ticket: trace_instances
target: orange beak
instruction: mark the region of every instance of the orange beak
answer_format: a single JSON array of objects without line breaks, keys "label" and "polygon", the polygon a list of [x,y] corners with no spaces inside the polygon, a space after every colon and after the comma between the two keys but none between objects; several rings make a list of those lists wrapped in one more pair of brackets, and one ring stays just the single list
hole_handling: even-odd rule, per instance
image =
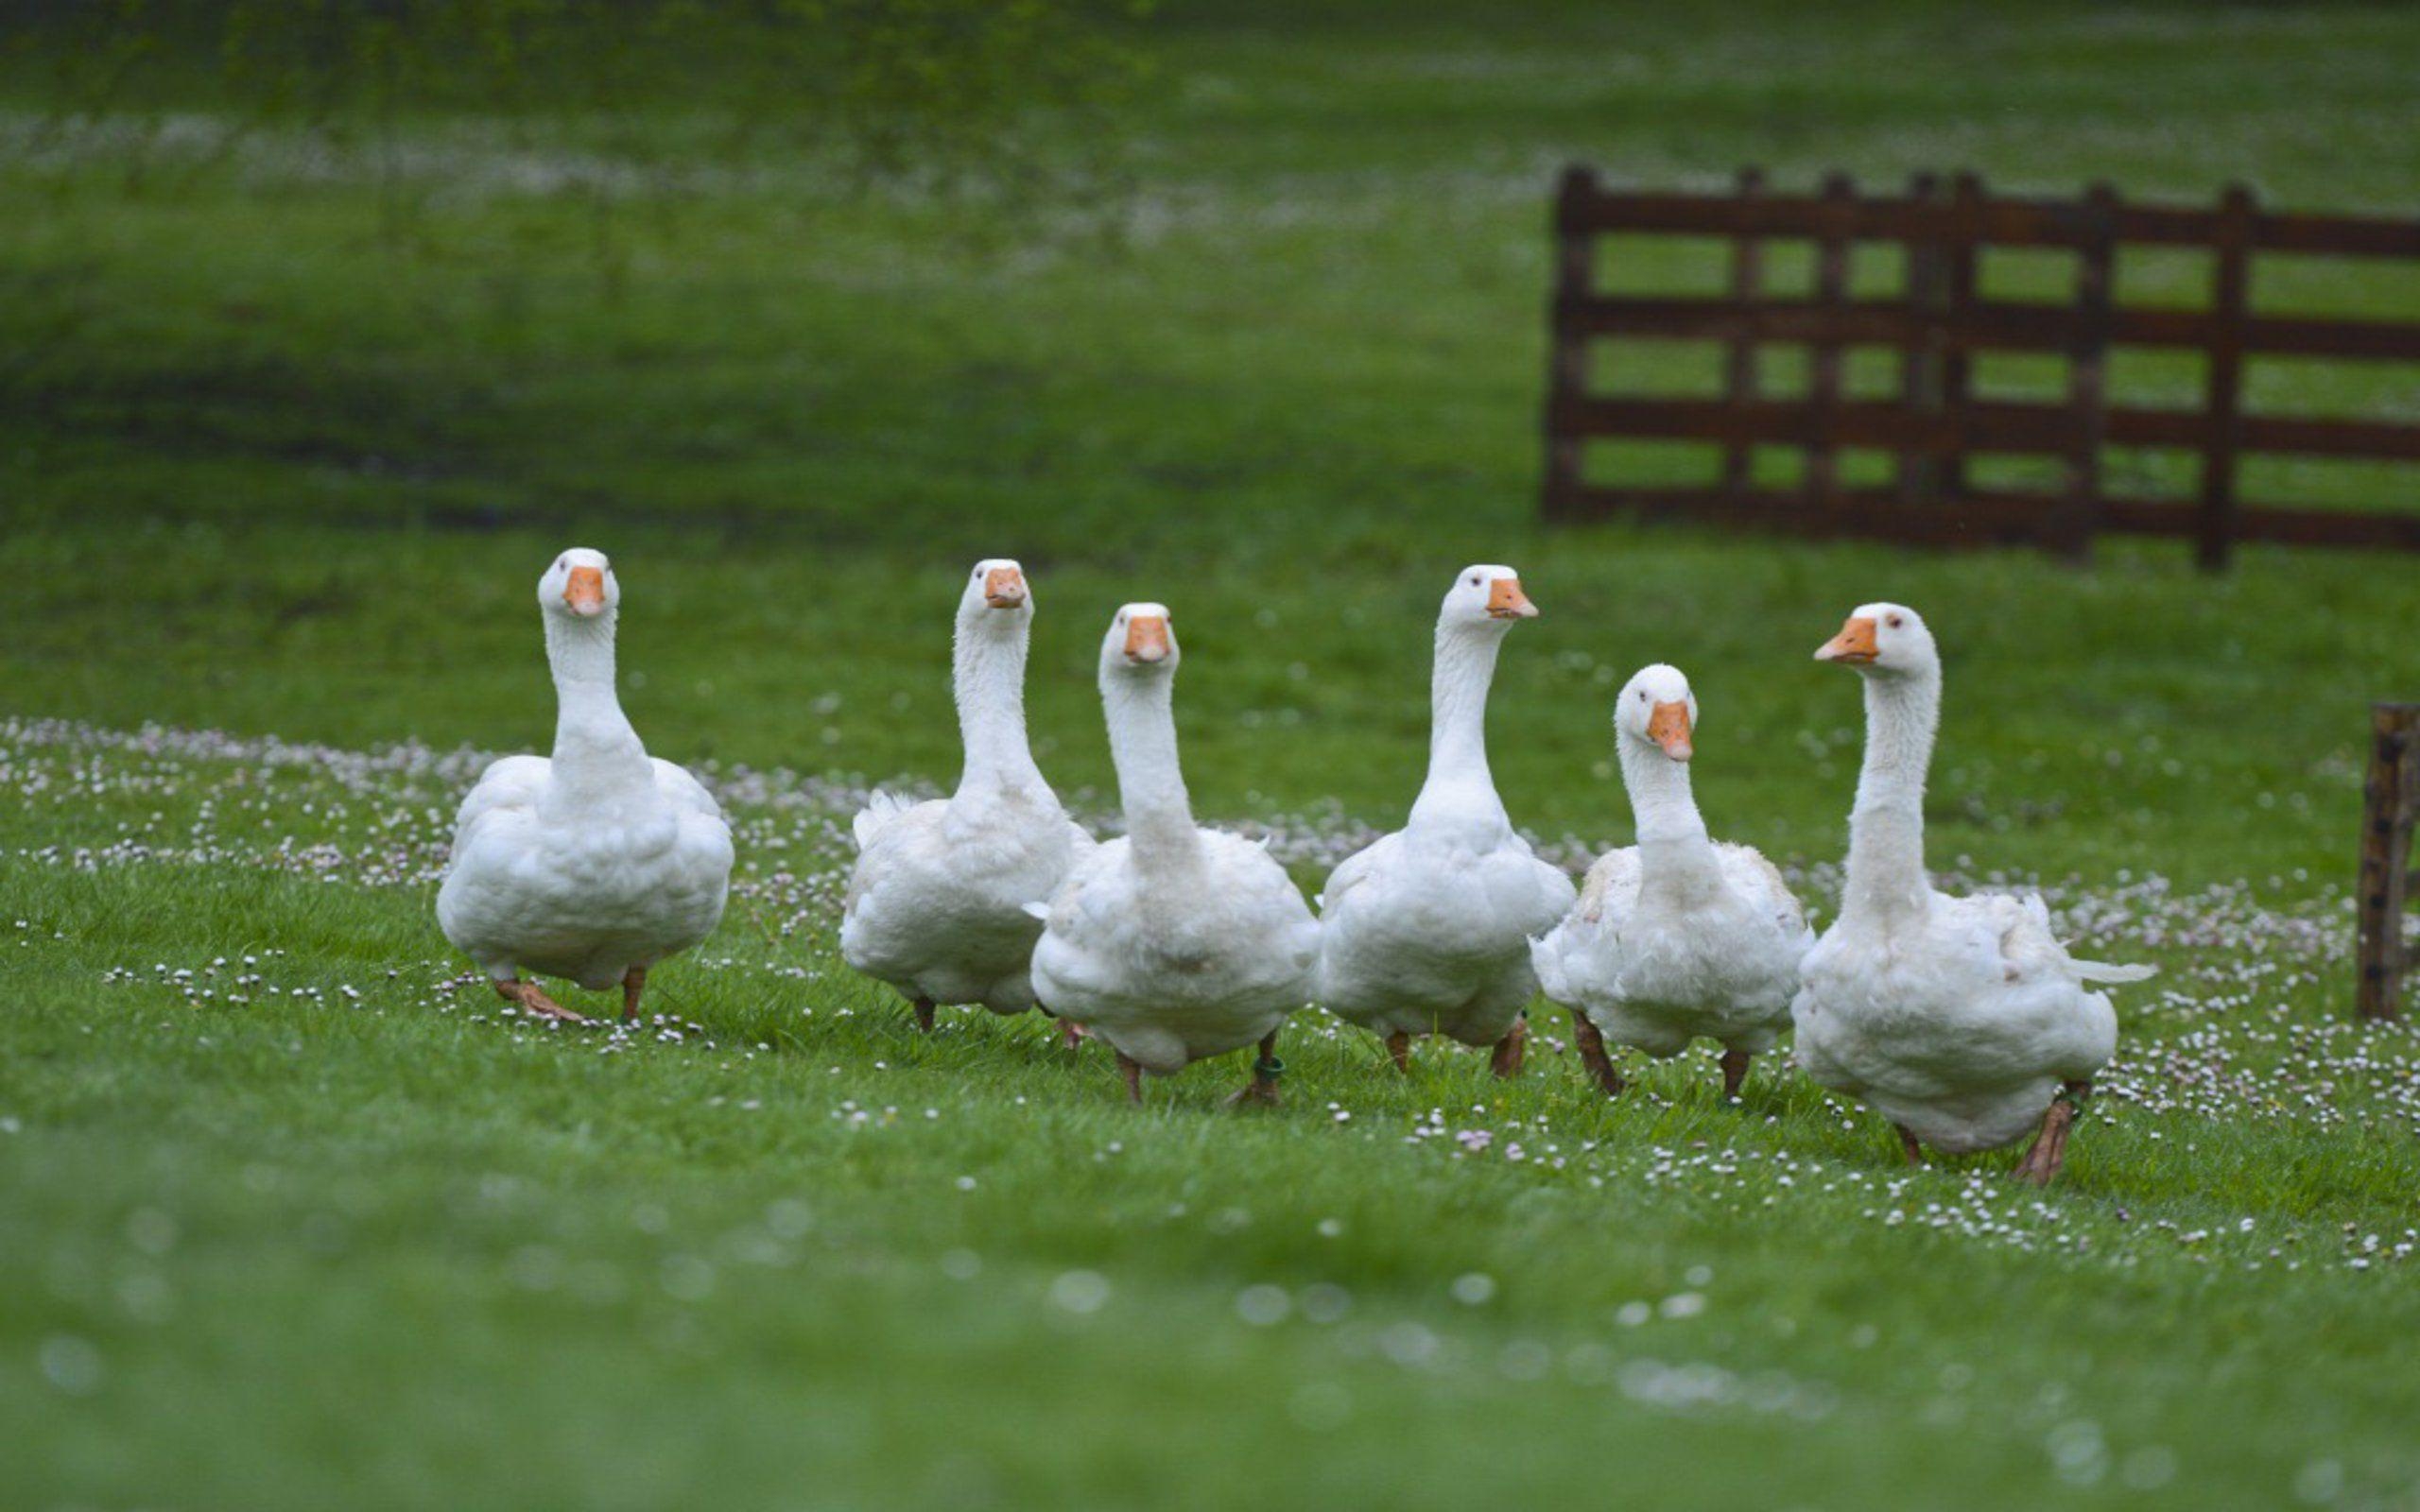
[{"label": "orange beak", "polygon": [[1872,618],[1850,617],[1837,635],[1815,653],[1817,660],[1857,666],[1871,664],[1878,658],[1876,623]]},{"label": "orange beak", "polygon": [[1673,760],[1686,763],[1693,756],[1692,731],[1686,701],[1656,703],[1647,728],[1649,736]]},{"label": "orange beak", "polygon": [[1132,662],[1147,664],[1160,662],[1169,655],[1170,645],[1167,624],[1164,618],[1152,616],[1138,616],[1129,620],[1124,655]]},{"label": "orange beak", "polygon": [[1024,605],[1028,598],[1026,584],[1019,570],[1011,567],[991,568],[986,575],[984,591],[986,603],[994,609],[1011,609]]},{"label": "orange beak", "polygon": [[1518,579],[1513,577],[1500,577],[1494,580],[1491,587],[1487,611],[1492,618],[1508,620],[1536,617],[1540,611],[1524,593]]},{"label": "orange beak", "polygon": [[605,606],[604,587],[602,570],[592,566],[581,566],[571,569],[564,592],[564,600],[574,613],[586,617],[599,613]]}]

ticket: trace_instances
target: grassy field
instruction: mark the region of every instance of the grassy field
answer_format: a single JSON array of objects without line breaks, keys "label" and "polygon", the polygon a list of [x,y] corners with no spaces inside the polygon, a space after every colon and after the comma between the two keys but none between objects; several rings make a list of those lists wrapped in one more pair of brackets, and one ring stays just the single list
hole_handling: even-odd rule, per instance
[{"label": "grassy field", "polygon": [[[1319,21],[1224,5],[1158,17],[1117,236],[1049,208],[973,245],[930,203],[837,197],[799,164],[698,176],[617,215],[605,254],[580,188],[603,138],[415,121],[394,169],[180,105],[135,185],[106,130],[49,134],[23,73],[0,82],[0,1502],[27,1506],[1449,1505],[1634,1495],[1661,1507],[2418,1505],[2420,1062],[2408,1031],[2350,1023],[2350,888],[2365,701],[2420,690],[2420,578],[2403,562],[2256,550],[2216,580],[2169,548],[2117,546],[2082,571],[2019,553],[1945,557],[1533,521],[1546,188],[1566,155],[1654,183],[1975,165],[2007,186],[2198,198],[2240,177],[2280,204],[2411,212],[2420,18],[2390,6],[1980,9],[1349,11]],[[1493,759],[1514,818],[1573,864],[1630,833],[1605,723],[1612,689],[1650,659],[1684,665],[1702,697],[1698,790],[1718,833],[1766,847],[1827,913],[1860,733],[1854,679],[1807,660],[1857,602],[1889,596],[1924,609],[1948,653],[1948,709],[1930,816],[1935,868],[1970,881],[2033,878],[2093,954],[2164,968],[2120,999],[2127,1038],[2059,1189],[2012,1190],[2000,1156],[1907,1174],[1884,1125],[1771,1064],[1725,1108],[1707,1056],[1646,1067],[1619,1105],[1590,1095],[1551,1010],[1524,1082],[1435,1048],[1402,1080],[1369,1041],[1313,1012],[1288,1031],[1288,1107],[1263,1118],[1216,1108],[1241,1065],[1199,1067],[1127,1110],[1105,1056],[1059,1050],[1037,1023],[953,1015],[930,1040],[832,950],[848,813],[869,781],[949,782],[946,618],[966,561],[1023,558],[1040,603],[1030,701],[1042,765],[1089,819],[1115,809],[1090,664],[1118,601],[1164,598],[1186,645],[1178,713],[1199,811],[1264,829],[1305,884],[1409,802],[1425,754],[1427,625],[1457,565],[1514,562],[1545,614],[1512,636],[1495,695]],[[574,540],[612,551],[622,584],[625,699],[654,751],[703,769],[738,821],[742,878],[723,930],[650,988],[664,1021],[629,1036],[530,1029],[467,991],[429,912],[450,812],[484,753],[542,747],[552,725],[530,584]],[[2280,364],[2251,374],[2260,407],[2420,414],[2420,371],[2322,375]],[[2420,308],[2420,285],[2308,267],[2256,291],[2269,307]],[[2415,507],[2404,473],[2289,467],[2254,480],[2280,501]],[[1645,283],[1703,282],[1718,264],[1685,250],[1622,266]],[[2206,268],[2152,261],[2121,276],[2189,301]],[[2191,472],[2149,455],[2112,464],[2182,490]],[[2119,378],[2154,396],[2192,378],[2156,366]],[[1703,375],[1640,359],[1628,378],[1680,385]]]}]

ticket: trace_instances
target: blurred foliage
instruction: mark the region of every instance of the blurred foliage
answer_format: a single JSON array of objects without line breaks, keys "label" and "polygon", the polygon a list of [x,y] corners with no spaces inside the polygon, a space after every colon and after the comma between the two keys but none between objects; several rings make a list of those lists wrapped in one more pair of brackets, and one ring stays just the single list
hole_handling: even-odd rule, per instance
[{"label": "blurred foliage", "polygon": [[1109,120],[1145,74],[1135,32],[1150,0],[12,0],[0,26],[8,92],[34,103],[39,121],[13,139],[22,157],[75,140],[82,163],[104,150],[137,185],[171,153],[195,154],[194,112],[214,118],[203,157],[223,156],[263,129],[293,130],[373,164],[391,232],[408,230],[416,199],[405,167],[414,129],[470,115],[520,131],[527,142],[557,148],[562,180],[606,213],[633,193],[674,194],[703,172],[754,175],[769,192],[804,184],[817,193],[909,192],[1020,210],[1115,198],[1126,184]]}]

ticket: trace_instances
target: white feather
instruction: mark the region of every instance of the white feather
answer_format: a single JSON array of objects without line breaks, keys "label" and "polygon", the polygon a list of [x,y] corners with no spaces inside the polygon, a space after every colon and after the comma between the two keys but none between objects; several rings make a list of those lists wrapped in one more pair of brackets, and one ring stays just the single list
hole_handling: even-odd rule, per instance
[{"label": "white feather", "polygon": [[1170,704],[1177,652],[1171,634],[1156,660],[1129,654],[1129,617],[1167,618],[1160,605],[1129,605],[1103,640],[1100,678],[1129,833],[1080,859],[1055,895],[1030,964],[1034,990],[1051,1013],[1088,1030],[1153,1074],[1170,1074],[1194,1060],[1245,1047],[1271,1034],[1308,999],[1320,929],[1289,877],[1263,847],[1229,833],[1195,826],[1184,789]]},{"label": "white feather", "polygon": [[875,790],[869,795],[866,804],[854,817],[852,829],[856,849],[862,853],[888,829],[913,807],[912,801],[882,790]]},{"label": "white feather", "polygon": [[2063,1083],[2089,1079],[2114,1054],[2118,1025],[2108,996],[2083,988],[2086,981],[2138,980],[2148,970],[2075,961],[2056,938],[2041,899],[1993,894],[1954,897],[1933,888],[1924,870],[1921,822],[1924,782],[1938,720],[1941,666],[1929,632],[1912,610],[1874,604],[1856,613],[1876,626],[1877,658],[1866,668],[1868,747],[1854,814],[1843,912],[1806,959],[1793,1012],[1798,1063],[1820,1084],[1860,1098],[1933,1146],[1953,1154],[2007,1144],[2031,1133]]},{"label": "white feather", "polygon": [[1801,961],[1814,941],[1802,909],[1776,869],[1755,850],[1711,841],[1689,787],[1689,766],[1662,748],[1650,728],[1656,710],[1677,704],[1692,712],[1683,733],[1695,736],[1695,696],[1678,669],[1656,664],[1635,675],[1616,698],[1616,748],[1642,843],[1609,852],[1591,868],[1576,908],[1533,948],[1533,958],[1548,996],[1585,1015],[1608,1040],[1661,1057],[1677,1054],[1700,1037],[1752,1055],[1769,1048],[1788,1025]]},{"label": "white feather", "polygon": [[1478,1047],[1502,1040],[1539,987],[1529,941],[1570,909],[1576,890],[1561,870],[1540,860],[1512,826],[1485,760],[1485,705],[1501,641],[1511,622],[1491,610],[1503,593],[1519,592],[1511,568],[1481,565],[1461,571],[1440,607],[1431,690],[1432,745],[1428,773],[1404,829],[1383,837],[1337,866],[1320,894],[1322,942],[1316,995],[1327,1009],[1379,1035],[1437,1033]]},{"label": "white feather", "polygon": [[719,922],[734,858],[730,831],[714,798],[687,770],[648,755],[614,693],[614,632],[619,588],[607,579],[612,597],[604,612],[582,617],[568,610],[562,583],[568,567],[609,569],[599,554],[577,550],[564,554],[541,582],[541,607],[561,709],[554,757],[509,756],[492,765],[459,807],[452,855],[436,904],[447,938],[498,981],[531,972],[566,978],[599,990],[700,941]]},{"label": "white feather", "polygon": [[[1032,610],[1020,567],[1003,558],[979,563],[961,593],[955,620],[953,683],[966,751],[965,774],[951,798],[914,804],[877,791],[854,821],[859,850],[848,891],[840,932],[841,955],[854,969],[892,985],[906,996],[945,1005],[977,1004],[1004,1014],[1034,1006],[1028,963],[1039,930],[1032,901],[1048,895],[1095,843],[1067,816],[1032,760],[1022,713],[1022,692]],[[1014,603],[994,604],[991,585],[995,573],[1013,573],[1020,589]]]}]

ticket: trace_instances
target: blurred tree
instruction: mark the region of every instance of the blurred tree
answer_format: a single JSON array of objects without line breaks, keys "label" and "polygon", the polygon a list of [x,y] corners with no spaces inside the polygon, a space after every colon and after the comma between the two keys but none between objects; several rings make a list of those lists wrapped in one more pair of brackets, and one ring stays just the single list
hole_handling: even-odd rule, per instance
[{"label": "blurred tree", "polygon": [[820,185],[912,190],[1020,208],[1060,196],[1097,199],[1121,182],[1114,134],[1098,120],[1130,95],[1142,69],[1132,27],[1149,0],[11,0],[0,13],[0,48],[46,97],[36,146],[75,132],[118,155],[137,183],[158,152],[170,109],[224,113],[223,151],[241,132],[274,127],[303,131],[375,163],[389,232],[407,231],[418,198],[407,149],[414,129],[466,115],[550,133],[555,145],[596,154],[562,170],[609,222],[613,205],[639,188],[677,193],[683,175],[705,171],[809,173]]}]

